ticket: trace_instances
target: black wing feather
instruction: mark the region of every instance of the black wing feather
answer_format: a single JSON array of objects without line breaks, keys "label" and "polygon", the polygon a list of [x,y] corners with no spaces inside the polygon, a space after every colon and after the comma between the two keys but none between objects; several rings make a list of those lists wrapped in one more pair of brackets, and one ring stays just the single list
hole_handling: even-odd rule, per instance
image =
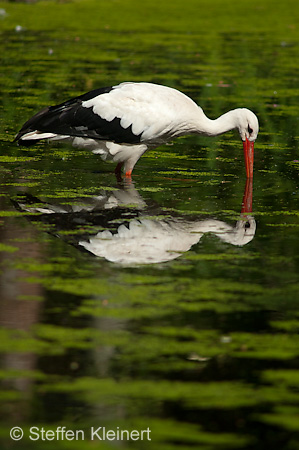
[{"label": "black wing feather", "polygon": [[22,141],[22,136],[27,133],[37,130],[41,132],[48,132],[57,134],[97,139],[111,141],[118,143],[136,144],[140,142],[141,134],[135,135],[132,131],[132,125],[125,129],[120,124],[121,118],[115,117],[112,121],[108,121],[95,114],[92,107],[88,108],[82,106],[82,102],[89,100],[99,95],[110,92],[113,88],[107,87],[94,90],[87,93],[71,99],[58,105],[47,107],[37,113],[26,122],[21,129],[14,140],[23,145],[30,145],[37,141]]}]

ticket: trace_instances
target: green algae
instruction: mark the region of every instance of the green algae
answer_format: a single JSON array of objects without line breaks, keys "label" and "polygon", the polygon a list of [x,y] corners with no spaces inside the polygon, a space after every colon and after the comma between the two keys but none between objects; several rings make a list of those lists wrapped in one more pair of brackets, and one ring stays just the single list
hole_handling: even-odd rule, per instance
[{"label": "green algae", "polygon": [[31,157],[17,156],[1,155],[0,158],[0,163],[5,163],[28,162],[35,161],[38,159],[35,157]]},{"label": "green algae", "polygon": [[18,248],[11,245],[7,245],[7,244],[0,243],[0,251],[2,252],[6,252],[13,253],[17,251],[18,249]]}]

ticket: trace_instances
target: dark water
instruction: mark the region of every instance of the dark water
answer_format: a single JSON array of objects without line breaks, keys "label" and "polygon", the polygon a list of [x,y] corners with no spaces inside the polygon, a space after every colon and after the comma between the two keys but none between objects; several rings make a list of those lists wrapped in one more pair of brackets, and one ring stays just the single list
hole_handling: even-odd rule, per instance
[{"label": "dark water", "polygon": [[[1,430],[2,448],[87,449],[91,448],[220,449],[298,449],[299,322],[298,231],[299,224],[298,151],[298,6],[288,1],[273,11],[272,3],[245,2],[231,10],[231,1],[202,4],[202,16],[195,17],[199,3],[187,2],[184,11],[175,1],[171,8],[151,2],[144,5],[144,11],[132,1],[117,7],[90,2],[34,4],[0,3],[3,50],[1,54],[2,80],[0,163],[1,186],[0,237]],[[215,139],[187,137],[144,155],[135,168],[132,182],[116,182],[112,165],[103,162],[95,155],[60,145],[39,144],[26,150],[11,143],[13,136],[27,118],[46,104],[56,103],[93,88],[126,80],[152,81],[179,88],[199,103],[212,118],[235,106],[247,106],[258,114],[261,129],[256,145],[254,182],[246,182],[241,143],[233,133]],[[24,438],[16,442],[8,436],[11,427],[23,427]]]}]

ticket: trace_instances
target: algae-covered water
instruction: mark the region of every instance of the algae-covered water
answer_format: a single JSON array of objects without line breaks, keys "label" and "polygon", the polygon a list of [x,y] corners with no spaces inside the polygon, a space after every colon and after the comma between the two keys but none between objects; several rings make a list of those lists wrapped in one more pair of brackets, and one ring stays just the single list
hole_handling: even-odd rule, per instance
[{"label": "algae-covered water", "polygon": [[[151,449],[163,450],[298,449],[299,421],[299,240],[299,137],[298,80],[299,8],[296,0],[275,3],[271,0],[188,0],[184,2],[79,0],[64,2],[0,2],[1,61],[0,148],[0,245],[1,449]],[[40,144],[24,149],[11,143],[20,126],[39,109],[95,88],[123,81],[148,81],[176,87],[195,99],[211,119],[232,108],[247,106],[259,116],[260,133],[255,146],[254,183],[246,182],[240,138],[234,132],[217,138],[184,137],[144,155],[134,169],[133,181],[116,182],[112,164],[102,162],[96,155],[59,144]]]}]

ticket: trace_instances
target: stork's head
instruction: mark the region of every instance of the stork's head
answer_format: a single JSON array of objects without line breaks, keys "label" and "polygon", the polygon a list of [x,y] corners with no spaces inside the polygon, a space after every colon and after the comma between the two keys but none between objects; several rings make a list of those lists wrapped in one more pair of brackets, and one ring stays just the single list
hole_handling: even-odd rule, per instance
[{"label": "stork's head", "polygon": [[248,178],[252,178],[253,174],[254,148],[254,143],[257,137],[259,129],[259,125],[258,120],[256,116],[253,112],[248,109],[244,108],[240,108],[238,111],[239,124],[238,128],[239,130],[240,136],[243,142],[244,156],[245,160],[246,174]]}]

